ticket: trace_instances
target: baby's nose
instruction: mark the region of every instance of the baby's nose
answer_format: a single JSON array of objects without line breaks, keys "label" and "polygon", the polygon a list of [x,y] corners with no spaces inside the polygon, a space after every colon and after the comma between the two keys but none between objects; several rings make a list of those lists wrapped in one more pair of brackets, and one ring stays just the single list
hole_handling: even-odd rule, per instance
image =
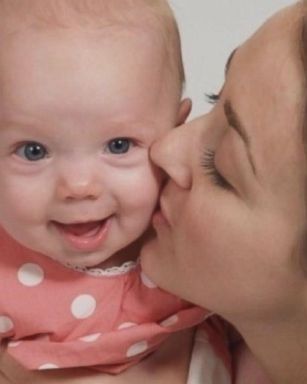
[{"label": "baby's nose", "polygon": [[99,180],[97,176],[97,171],[94,169],[89,169],[89,167],[81,167],[76,166],[74,167],[69,167],[66,171],[62,173],[58,179],[56,191],[57,197],[62,200],[70,201],[87,200],[96,200],[99,196],[101,192],[101,188]]}]

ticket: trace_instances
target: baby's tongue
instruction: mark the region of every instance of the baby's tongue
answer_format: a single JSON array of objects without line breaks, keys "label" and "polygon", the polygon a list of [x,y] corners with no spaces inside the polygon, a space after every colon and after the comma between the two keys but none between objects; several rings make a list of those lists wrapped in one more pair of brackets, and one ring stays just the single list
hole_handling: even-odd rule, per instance
[{"label": "baby's tongue", "polygon": [[63,226],[64,230],[69,233],[76,236],[81,236],[86,234],[90,234],[96,230],[98,230],[100,226],[101,222],[100,221],[97,221],[93,222],[84,223],[76,224],[70,224]]}]

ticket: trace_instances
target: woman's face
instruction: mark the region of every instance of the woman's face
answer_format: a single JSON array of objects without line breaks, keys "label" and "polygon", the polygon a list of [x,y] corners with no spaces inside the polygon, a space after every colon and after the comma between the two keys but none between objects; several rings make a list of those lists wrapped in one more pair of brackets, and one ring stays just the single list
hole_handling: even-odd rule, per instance
[{"label": "woman's face", "polygon": [[157,237],[145,247],[142,253],[142,264],[145,271],[160,286],[202,306],[217,312],[230,320],[266,318],[288,315],[299,301],[302,290],[306,283],[298,248],[305,224],[305,204],[304,200],[305,160],[302,138],[303,99],[303,72],[298,45],[300,8],[296,4],[276,16],[267,23],[249,40],[237,49],[229,64],[225,83],[219,100],[210,113],[174,130],[152,147],[152,159],[170,176],[161,196],[161,210],[153,219]]}]

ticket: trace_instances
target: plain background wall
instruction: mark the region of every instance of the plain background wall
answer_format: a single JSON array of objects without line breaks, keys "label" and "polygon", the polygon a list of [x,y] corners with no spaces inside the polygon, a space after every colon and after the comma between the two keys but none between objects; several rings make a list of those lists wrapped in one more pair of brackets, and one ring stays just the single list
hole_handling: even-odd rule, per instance
[{"label": "plain background wall", "polygon": [[217,93],[223,82],[224,67],[228,57],[232,50],[244,40],[273,13],[279,9],[295,2],[287,0],[169,0],[178,20],[181,35],[184,60],[186,71],[187,84],[185,94],[193,99],[193,108],[191,117],[196,116],[208,110],[211,106],[206,102],[205,93]]}]

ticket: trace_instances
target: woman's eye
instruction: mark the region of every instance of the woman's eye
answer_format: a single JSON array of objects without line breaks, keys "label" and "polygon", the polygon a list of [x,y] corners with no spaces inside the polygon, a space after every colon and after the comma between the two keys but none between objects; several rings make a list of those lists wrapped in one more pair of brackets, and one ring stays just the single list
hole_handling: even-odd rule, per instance
[{"label": "woman's eye", "polygon": [[127,138],[117,138],[110,140],[107,144],[107,151],[113,154],[123,154],[127,153],[133,144],[132,140]]},{"label": "woman's eye", "polygon": [[47,155],[48,154],[47,150],[44,145],[41,144],[36,142],[29,142],[23,144],[19,146],[15,152],[18,156],[29,161],[34,161],[32,162],[38,161],[44,159]]},{"label": "woman's eye", "polygon": [[212,93],[208,93],[210,94],[206,94],[206,98],[208,103],[213,105],[217,103],[218,102],[220,98],[220,94]]},{"label": "woman's eye", "polygon": [[234,189],[233,188],[227,180],[220,174],[216,168],[215,163],[215,151],[207,150],[204,154],[201,163],[202,167],[205,168],[207,174],[211,176],[213,180],[214,184],[224,189],[230,190]]}]

